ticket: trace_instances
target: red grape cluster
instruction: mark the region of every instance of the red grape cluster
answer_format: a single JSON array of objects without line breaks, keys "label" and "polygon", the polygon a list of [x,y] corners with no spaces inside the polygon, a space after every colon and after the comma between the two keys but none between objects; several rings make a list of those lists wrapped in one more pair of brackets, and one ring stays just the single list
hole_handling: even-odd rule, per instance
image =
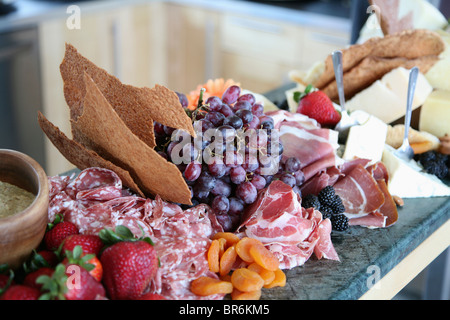
[{"label": "red grape cluster", "polygon": [[187,99],[183,94],[177,93],[181,103],[192,120],[197,135],[194,139],[187,134],[155,122],[155,134],[160,155],[177,165],[191,190],[193,205],[205,203],[211,206],[224,230],[229,231],[235,230],[239,223],[244,208],[256,201],[258,192],[264,188],[275,178],[279,179],[293,187],[298,186],[302,178],[299,161],[295,158],[289,159],[280,164],[283,146],[277,135],[278,131],[274,129],[274,120],[269,116],[265,115],[263,106],[257,102],[252,93],[242,94],[239,86],[229,86],[221,98],[214,96],[210,97],[203,103],[201,94],[197,109],[193,111],[187,110]]}]

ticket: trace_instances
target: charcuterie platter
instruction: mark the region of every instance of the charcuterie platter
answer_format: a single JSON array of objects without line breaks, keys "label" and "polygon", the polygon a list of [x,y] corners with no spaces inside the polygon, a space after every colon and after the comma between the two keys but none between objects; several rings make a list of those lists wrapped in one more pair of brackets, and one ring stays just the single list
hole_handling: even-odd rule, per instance
[{"label": "charcuterie platter", "polygon": [[[350,106],[359,109],[349,114],[358,124],[352,127],[343,144],[336,129],[343,112],[333,100],[333,77],[327,60],[316,81],[262,95],[246,90],[233,80],[213,79],[186,94],[161,86],[139,88],[125,84],[86,58],[69,43],[60,67],[66,101],[69,108],[72,137],[61,131],[39,111],[38,121],[47,138],[77,170],[48,178],[50,188],[48,213],[49,225],[39,250],[25,264],[24,283],[33,288],[28,295],[48,299],[210,300],[297,299],[358,299],[374,284],[371,272],[375,270],[378,281],[434,231],[449,220],[449,206],[447,137],[416,132],[422,139],[411,141],[416,155],[409,162],[395,157],[395,128],[383,118],[387,113],[373,114],[354,105],[366,105],[369,97],[387,83],[403,84],[405,72],[420,62],[427,71],[437,62],[446,45],[439,34],[425,30],[403,32],[344,50],[344,81],[348,97],[362,101],[354,100]],[[400,51],[395,43],[423,43],[424,50],[408,50],[407,57],[380,57],[380,52],[388,54],[388,49]],[[425,106],[433,88],[424,84],[418,86],[417,96]],[[77,269],[83,283],[80,289],[66,284],[72,276],[68,267]],[[277,108],[273,102],[281,93],[286,95],[288,108]],[[17,288],[10,279],[2,297],[13,297]],[[380,79],[366,79],[368,66],[377,70]],[[355,78],[360,85],[364,77],[365,89],[354,87]],[[55,255],[52,264],[43,256]],[[47,273],[39,274],[43,263]]]}]

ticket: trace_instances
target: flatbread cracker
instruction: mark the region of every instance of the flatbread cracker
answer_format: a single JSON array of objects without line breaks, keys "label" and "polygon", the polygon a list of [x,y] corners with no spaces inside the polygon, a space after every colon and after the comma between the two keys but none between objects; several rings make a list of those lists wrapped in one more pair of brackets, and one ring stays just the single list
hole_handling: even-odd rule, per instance
[{"label": "flatbread cracker", "polygon": [[153,128],[153,120],[174,128],[184,130],[195,137],[195,133],[191,120],[185,113],[176,93],[158,84],[153,88],[139,88],[121,83],[118,79],[99,67],[83,56],[70,44],[66,44],[66,50],[64,58],[60,66],[60,70],[64,83],[64,95],[70,110],[70,118],[75,121],[79,115],[85,94],[84,71],[90,76],[106,99],[132,132],[151,148],[156,146]]},{"label": "flatbread cracker", "polygon": [[[440,58],[437,56],[426,56],[415,59],[399,58],[381,58],[369,56],[362,60],[359,65],[348,71],[344,76],[344,86],[345,96],[347,100],[352,98],[357,93],[369,87],[371,84],[380,79],[389,72],[397,68],[402,67],[409,69],[417,66],[424,75]],[[327,94],[331,100],[338,101],[339,99],[336,81],[335,80],[320,90]]]},{"label": "flatbread cracker", "polygon": [[144,196],[143,192],[140,189],[127,171],[102,158],[98,154],[91,150],[89,150],[77,142],[70,139],[54,125],[40,112],[38,112],[38,121],[41,128],[46,135],[53,144],[66,159],[81,170],[91,167],[102,167],[114,171],[119,176],[122,181],[123,185],[129,188],[140,196]]},{"label": "flatbread cracker", "polygon": [[159,195],[164,199],[172,202],[191,205],[191,193],[181,173],[177,167],[163,158],[134,134],[130,130],[117,114],[89,75],[84,72],[84,77],[86,92],[77,118],[71,121],[72,129],[75,134],[74,139],[107,160],[130,172],[133,179],[146,195]]},{"label": "flatbread cracker", "polygon": [[[445,45],[441,37],[435,32],[428,30],[416,29],[382,37],[371,38],[362,44],[356,44],[342,50],[344,77],[345,73],[359,65],[366,57],[373,57],[378,59],[383,58],[394,58],[415,59],[426,56],[437,56],[444,51]],[[313,85],[320,89],[324,88],[335,79],[334,69],[331,54],[326,58],[324,72]],[[374,65],[372,70],[376,70]]]}]

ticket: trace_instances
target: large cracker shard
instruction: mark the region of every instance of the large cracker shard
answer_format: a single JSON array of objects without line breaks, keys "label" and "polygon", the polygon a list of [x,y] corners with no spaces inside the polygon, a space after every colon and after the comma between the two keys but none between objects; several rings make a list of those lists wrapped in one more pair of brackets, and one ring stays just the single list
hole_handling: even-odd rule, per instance
[{"label": "large cracker shard", "polygon": [[185,182],[181,173],[175,165],[167,161],[141,140],[131,131],[114,110],[89,75],[84,73],[86,91],[79,115],[76,120],[71,120],[72,128],[75,140],[98,154],[105,159],[128,171],[135,181],[145,194],[159,195],[166,200],[178,203],[191,204],[191,194]]},{"label": "large cracker shard", "polygon": [[127,187],[142,196],[158,196],[167,201],[191,205],[191,193],[181,173],[177,167],[163,158],[154,150],[155,142],[153,128],[153,120],[171,127],[184,130],[195,136],[191,120],[185,113],[176,93],[158,84],[153,88],[138,88],[124,84],[79,54],[73,46],[67,44],[64,59],[60,66],[61,75],[64,81],[64,94],[70,110],[70,121],[73,140],[70,139],[39,112],[38,121],[45,134],[65,158],[80,169],[97,166],[107,168],[116,172]]},{"label": "large cracker shard", "polygon": [[145,196],[127,171],[102,158],[98,154],[91,150],[89,150],[85,147],[77,142],[68,138],[59,128],[54,125],[40,112],[38,112],[38,121],[41,128],[46,135],[53,144],[61,153],[64,157],[78,168],[82,170],[91,167],[102,167],[114,171],[121,179],[124,185],[141,196]]},{"label": "large cracker shard", "polygon": [[175,92],[168,89],[163,86],[157,85],[153,88],[139,88],[121,83],[118,79],[99,67],[83,56],[71,44],[66,44],[66,50],[64,58],[60,66],[60,70],[64,83],[64,95],[70,110],[70,116],[73,121],[79,116],[86,90],[84,79],[85,72],[91,77],[103,95],[130,130],[151,148],[155,147],[155,139],[153,129],[153,120],[173,128],[184,130],[193,136],[195,135],[191,120],[184,111]]}]

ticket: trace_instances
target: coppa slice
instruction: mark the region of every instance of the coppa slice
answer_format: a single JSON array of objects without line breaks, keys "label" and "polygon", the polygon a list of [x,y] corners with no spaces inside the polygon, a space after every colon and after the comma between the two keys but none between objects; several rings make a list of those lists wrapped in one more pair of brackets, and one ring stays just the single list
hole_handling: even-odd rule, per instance
[{"label": "coppa slice", "polygon": [[124,185],[132,190],[141,196],[143,196],[143,194],[130,175],[129,172],[104,159],[92,150],[89,150],[77,142],[70,139],[47,119],[41,112],[38,112],[38,121],[41,128],[53,144],[67,160],[81,170],[92,167],[100,167],[109,169],[117,173]]},{"label": "coppa slice", "polygon": [[122,168],[129,171],[134,180],[145,194],[159,195],[165,200],[185,204],[191,204],[191,193],[185,182],[181,173],[175,165],[166,161],[154,150],[147,145],[129,130],[125,123],[121,120],[90,77],[85,73],[86,92],[80,114],[76,120],[72,120],[72,130],[76,141],[97,153],[102,157],[118,165]]}]

